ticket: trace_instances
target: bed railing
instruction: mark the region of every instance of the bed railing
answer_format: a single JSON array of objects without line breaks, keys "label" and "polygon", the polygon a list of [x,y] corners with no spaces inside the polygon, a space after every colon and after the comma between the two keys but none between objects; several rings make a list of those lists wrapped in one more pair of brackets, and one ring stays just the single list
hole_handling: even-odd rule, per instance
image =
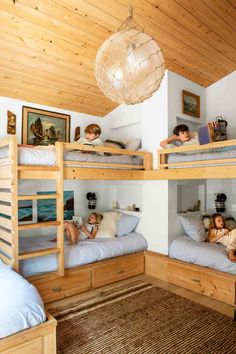
[{"label": "bed railing", "polygon": [[203,145],[197,145],[177,147],[175,148],[161,149],[157,150],[158,158],[158,168],[160,169],[177,168],[182,166],[187,167],[191,167],[194,165],[195,167],[200,166],[215,165],[213,166],[222,165],[228,165],[236,162],[236,158],[224,158],[205,160],[200,160],[188,161],[182,162],[168,163],[168,154],[174,154],[183,153],[194,154],[204,152],[219,152],[218,149],[234,147],[236,151],[236,139],[232,139],[234,140],[229,140],[220,142],[216,142]]},{"label": "bed railing", "polygon": [[63,163],[64,166],[71,166],[90,167],[94,167],[120,169],[148,170],[152,170],[152,153],[148,152],[140,151],[134,151],[123,149],[118,149],[105,146],[98,146],[94,147],[86,145],[82,145],[77,143],[60,143],[55,143],[57,152],[57,147],[61,144],[63,145],[63,152],[70,150],[85,152],[101,154],[122,155],[137,156],[142,157],[142,163],[138,164],[119,164],[115,163],[97,162],[90,162],[72,161],[64,160]]}]

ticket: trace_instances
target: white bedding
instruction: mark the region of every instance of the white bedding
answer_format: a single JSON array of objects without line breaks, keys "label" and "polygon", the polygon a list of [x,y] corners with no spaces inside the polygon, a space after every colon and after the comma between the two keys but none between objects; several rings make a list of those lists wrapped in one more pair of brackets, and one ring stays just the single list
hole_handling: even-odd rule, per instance
[{"label": "white bedding", "polygon": [[169,248],[169,257],[206,267],[219,271],[225,272],[236,275],[236,263],[230,261],[227,256],[226,248],[222,245],[213,243],[205,242],[197,242],[193,240],[187,236],[181,236],[173,241]]},{"label": "white bedding", "polygon": [[0,339],[26,329],[37,325],[45,321],[46,319],[43,302],[36,288],[0,260]]},{"label": "white bedding", "polygon": [[[102,238],[88,239],[81,241],[76,245],[73,246],[65,244],[65,268],[71,268],[76,266],[83,265],[102,260],[127,254],[138,252],[147,249],[147,243],[143,236],[135,232],[128,235],[120,237],[116,237],[115,239]],[[57,267],[57,257],[54,253],[50,255],[33,258],[29,260],[20,261],[21,268],[21,272],[25,277],[41,273],[56,271]],[[44,248],[55,247],[55,243],[49,241],[53,237],[43,236],[36,237],[20,237],[20,252],[27,252]]]},{"label": "white bedding", "polygon": [[[69,161],[91,162],[102,163],[126,164],[133,165],[142,165],[142,158],[137,156],[133,157],[129,155],[118,155],[104,156],[97,154],[82,153],[79,151],[72,150],[74,151],[66,151],[64,155],[64,160]],[[18,164],[23,165],[31,165],[54,166],[56,163],[56,153],[55,149],[52,145],[51,147],[38,148],[18,147]],[[8,157],[8,148],[2,148],[0,151],[0,158]],[[78,163],[75,165],[79,167]]]}]

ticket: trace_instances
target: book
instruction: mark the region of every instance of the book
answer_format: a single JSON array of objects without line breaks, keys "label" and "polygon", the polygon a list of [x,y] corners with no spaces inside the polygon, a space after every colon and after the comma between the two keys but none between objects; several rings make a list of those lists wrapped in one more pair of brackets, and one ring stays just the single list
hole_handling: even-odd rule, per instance
[{"label": "book", "polygon": [[81,216],[73,216],[73,222],[79,227],[82,223],[83,225],[83,221]]}]

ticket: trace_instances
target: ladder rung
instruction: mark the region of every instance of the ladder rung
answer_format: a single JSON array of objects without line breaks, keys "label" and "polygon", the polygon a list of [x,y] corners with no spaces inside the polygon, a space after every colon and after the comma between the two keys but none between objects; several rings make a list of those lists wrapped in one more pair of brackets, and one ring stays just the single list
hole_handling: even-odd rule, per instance
[{"label": "ladder rung", "polygon": [[62,223],[59,221],[46,221],[48,222],[43,222],[28,224],[18,225],[18,229],[19,231],[22,230],[32,229],[39,228],[45,228],[49,227],[58,226]]},{"label": "ladder rung", "polygon": [[52,247],[54,248],[50,248],[41,250],[37,250],[25,253],[21,253],[19,256],[19,260],[27,259],[37,257],[46,255],[50,254],[59,253],[60,251],[61,250],[57,247]]},{"label": "ladder rung", "polygon": [[18,196],[18,200],[32,200],[49,199],[55,199],[59,197],[59,194],[41,194],[39,195],[20,195]]}]

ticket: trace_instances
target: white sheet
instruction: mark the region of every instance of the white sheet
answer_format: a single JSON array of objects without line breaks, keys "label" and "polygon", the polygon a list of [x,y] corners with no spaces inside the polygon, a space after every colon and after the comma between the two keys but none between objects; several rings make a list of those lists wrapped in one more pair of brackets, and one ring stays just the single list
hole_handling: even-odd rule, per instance
[{"label": "white sheet", "polygon": [[173,241],[169,249],[169,256],[176,259],[206,267],[216,270],[236,275],[236,263],[231,262],[228,258],[225,246],[218,244],[206,242],[197,242],[191,239],[187,236],[181,236]]},{"label": "white sheet", "polygon": [[[78,244],[73,246],[65,244],[65,268],[71,268],[76,266],[83,265],[102,260],[114,257],[137,252],[147,249],[147,242],[139,233],[134,232],[127,235],[113,239],[101,238],[92,240],[88,239],[79,242]],[[45,256],[33,258],[29,260],[20,261],[21,268],[21,272],[25,277],[46,272],[56,271],[57,267],[57,256],[54,254]],[[20,237],[20,252],[27,252],[44,248],[55,247],[55,243],[49,241],[52,237],[44,236],[37,237]]]},{"label": "white sheet", "polygon": [[43,302],[36,288],[0,260],[0,339],[26,329],[37,325],[45,321],[46,319]]}]

